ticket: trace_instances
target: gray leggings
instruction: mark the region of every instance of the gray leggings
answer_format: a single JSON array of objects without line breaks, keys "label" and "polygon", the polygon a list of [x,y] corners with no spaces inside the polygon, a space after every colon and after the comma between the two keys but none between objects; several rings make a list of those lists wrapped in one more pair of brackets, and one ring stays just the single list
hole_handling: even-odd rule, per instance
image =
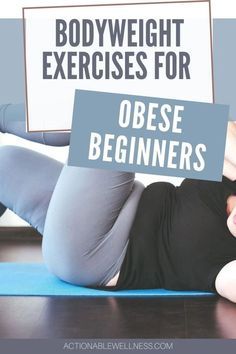
[{"label": "gray leggings", "polygon": [[[8,207],[9,208],[37,229],[43,236],[42,248],[44,260],[50,271],[60,278],[68,282],[85,286],[105,285],[115,276],[120,269],[127,248],[129,232],[133,221],[139,200],[144,187],[140,182],[134,182],[134,174],[130,173],[75,167],[64,165],[53,159],[28,149],[14,146],[0,146],[0,217]],[[55,146],[64,146],[69,144],[69,133],[26,133],[24,105],[6,105],[0,106],[0,132],[13,134],[32,141]]]}]

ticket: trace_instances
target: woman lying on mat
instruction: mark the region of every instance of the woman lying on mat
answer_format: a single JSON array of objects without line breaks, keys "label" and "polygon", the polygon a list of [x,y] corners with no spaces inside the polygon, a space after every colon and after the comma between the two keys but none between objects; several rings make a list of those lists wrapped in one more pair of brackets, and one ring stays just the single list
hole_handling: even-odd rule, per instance
[{"label": "woman lying on mat", "polygon": [[[178,188],[169,183],[159,182],[151,184],[146,188],[139,182],[134,180],[134,174],[68,166],[36,152],[15,146],[1,146],[0,151],[0,211],[2,215],[7,207],[27,221],[43,235],[42,249],[45,262],[51,272],[65,281],[83,286],[114,290],[120,289],[161,288],[176,290],[193,290],[214,291],[236,303],[236,181],[236,125],[229,123],[224,170],[223,182],[214,182],[185,179]],[[61,146],[69,144],[69,133],[25,133],[25,117],[23,105],[5,105],[0,107],[0,132],[11,133],[26,139],[48,145]]]}]

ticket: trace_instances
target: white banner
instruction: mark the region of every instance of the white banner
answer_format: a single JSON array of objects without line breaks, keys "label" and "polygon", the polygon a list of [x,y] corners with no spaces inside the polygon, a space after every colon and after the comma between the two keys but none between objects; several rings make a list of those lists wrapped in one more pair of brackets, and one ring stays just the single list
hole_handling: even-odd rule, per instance
[{"label": "white banner", "polygon": [[212,56],[211,45],[211,26],[209,1],[171,3],[106,5],[29,8],[24,8],[25,30],[25,47],[28,131],[39,131],[70,130],[73,110],[74,93],[75,89],[81,89],[138,95],[151,96],[205,102],[213,102]]}]

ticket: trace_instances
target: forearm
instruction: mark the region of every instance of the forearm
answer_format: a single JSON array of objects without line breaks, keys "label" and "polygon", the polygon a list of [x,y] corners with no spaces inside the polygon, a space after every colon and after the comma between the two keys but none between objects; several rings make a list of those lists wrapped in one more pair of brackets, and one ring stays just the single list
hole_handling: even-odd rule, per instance
[{"label": "forearm", "polygon": [[230,162],[225,158],[223,168],[223,175],[232,181],[236,180],[236,165],[235,165]]},{"label": "forearm", "polygon": [[[235,122],[232,122],[232,121],[228,123],[227,134],[226,138],[225,155],[225,159],[231,164],[236,166],[236,126]],[[236,179],[235,177],[234,179]]]},{"label": "forearm", "polygon": [[24,104],[11,104],[7,105],[0,105],[0,132],[12,134],[27,140],[40,143],[45,145],[58,146],[65,146],[69,145],[70,137],[70,133],[47,133],[43,132],[31,133],[26,132],[25,111]]}]

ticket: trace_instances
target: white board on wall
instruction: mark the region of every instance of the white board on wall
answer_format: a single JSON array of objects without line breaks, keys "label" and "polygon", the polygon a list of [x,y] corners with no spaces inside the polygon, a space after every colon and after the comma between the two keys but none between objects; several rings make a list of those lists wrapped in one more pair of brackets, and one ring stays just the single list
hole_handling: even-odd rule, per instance
[{"label": "white board on wall", "polygon": [[[24,8],[25,30],[25,49],[27,100],[27,109],[28,131],[35,131],[70,130],[73,110],[74,89],[82,89],[138,95],[162,97],[204,102],[213,102],[212,56],[211,45],[211,23],[208,1],[190,2],[128,4],[124,5],[85,6],[46,8]],[[56,47],[56,19],[64,19],[69,27],[70,20],[77,19],[82,26],[83,19],[88,19],[94,23],[96,19],[126,20],[131,19],[143,20],[144,24],[148,19],[163,20],[184,19],[181,32],[181,43],[180,47],[173,39],[177,30],[173,23],[172,39],[170,45],[165,47],[141,45],[128,46],[127,39],[122,43],[122,47],[116,44],[112,46],[109,35],[109,31],[105,30],[104,45],[99,45],[99,37],[95,29],[93,45],[89,46],[83,45],[79,39],[77,47],[66,41],[65,45]],[[90,73],[78,78],[79,67],[77,53],[86,52],[92,59],[92,54],[97,51],[101,52],[105,59],[107,53],[117,51],[123,53],[132,50],[135,58],[131,58],[132,74],[138,71],[140,67],[135,60],[137,52],[144,51],[148,58],[144,60],[148,75],[143,79],[136,78],[132,79],[123,78],[117,79],[103,77],[96,80]],[[167,78],[165,74],[165,61],[160,71],[160,75],[158,79],[154,77],[155,68],[152,59],[156,51],[164,51],[167,50],[177,53],[177,67],[179,66],[178,55],[179,51],[189,53],[191,59],[189,68],[190,68],[191,79],[177,77],[173,79]],[[61,55],[64,51],[63,68],[67,68],[68,58],[68,52],[74,52],[73,61],[74,67],[72,71],[76,79],[70,79],[64,70],[65,78],[61,74],[53,79],[58,63],[54,56],[54,51]],[[46,75],[43,69],[43,52],[52,53],[46,57],[47,68]],[[95,64],[100,65],[99,69],[103,70],[105,65],[103,61]],[[140,30],[140,26],[133,27],[137,34]],[[166,61],[164,56],[161,60]],[[124,57],[121,62],[125,61]]]},{"label": "white board on wall", "polygon": [[[101,0],[67,0],[69,1],[63,0],[50,0],[50,5],[48,0],[37,0],[37,2],[34,0],[10,0],[6,1],[0,1],[0,14],[1,18],[22,18],[22,7],[33,6],[55,6],[66,5],[67,2],[71,5],[76,5],[90,3],[96,4],[97,3],[101,3]],[[236,13],[235,0],[211,0],[212,14],[213,18],[236,18]],[[117,3],[117,0],[103,0],[102,3]],[[157,2],[154,0],[143,0],[139,2]],[[129,0],[130,3],[137,3],[137,0]],[[179,0],[167,0],[173,2]],[[184,1],[190,1],[188,0],[181,0]],[[194,1],[199,1],[197,0],[191,0]]]}]

